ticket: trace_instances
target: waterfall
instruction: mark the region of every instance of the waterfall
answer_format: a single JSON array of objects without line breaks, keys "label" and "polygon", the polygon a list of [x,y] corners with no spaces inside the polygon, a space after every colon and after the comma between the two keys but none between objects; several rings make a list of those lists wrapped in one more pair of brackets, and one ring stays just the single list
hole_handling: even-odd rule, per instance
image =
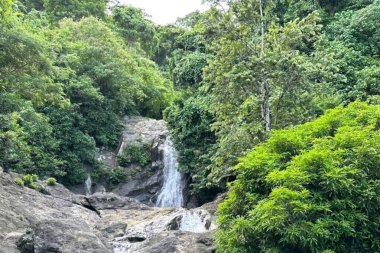
[{"label": "waterfall", "polygon": [[179,230],[189,232],[198,233],[202,233],[207,231],[208,230],[206,217],[201,213],[194,210],[189,210],[184,214],[181,220]]},{"label": "waterfall", "polygon": [[85,182],[85,191],[86,195],[91,195],[92,193],[92,182],[90,174],[88,174],[88,176]]},{"label": "waterfall", "polygon": [[164,144],[164,182],[162,190],[158,197],[156,204],[157,207],[167,207],[178,208],[183,206],[183,191],[182,193],[184,187],[182,175],[178,170],[177,154],[173,144],[169,137],[167,138]]}]

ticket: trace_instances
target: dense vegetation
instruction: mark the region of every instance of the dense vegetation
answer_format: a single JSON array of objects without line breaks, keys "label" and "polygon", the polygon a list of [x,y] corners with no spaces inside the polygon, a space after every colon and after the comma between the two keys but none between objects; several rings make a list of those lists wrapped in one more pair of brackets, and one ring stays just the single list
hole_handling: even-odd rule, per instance
[{"label": "dense vegetation", "polygon": [[[163,109],[169,105],[173,95],[173,89],[170,81],[163,77],[154,63],[149,59],[139,45],[129,46],[113,19],[102,21],[105,17],[106,2],[101,0],[92,1],[72,1],[72,5],[55,1],[36,2],[24,1],[18,2],[2,1],[0,11],[1,22],[0,27],[0,158],[3,166],[9,166],[17,172],[38,174],[43,177],[53,176],[68,184],[82,182],[85,175],[85,166],[94,165],[96,146],[114,146],[118,144],[121,128],[121,120],[124,115],[140,114],[160,118]],[[124,15],[118,13],[116,8],[114,16]]]},{"label": "dense vegetation", "polygon": [[221,228],[218,237],[220,247],[218,252],[378,252],[380,248],[380,234],[378,230],[380,223],[378,215],[380,211],[380,175],[379,171],[380,157],[380,106],[371,106],[356,102],[345,108],[340,107],[329,111],[323,116],[315,121],[286,130],[279,130],[272,132],[271,137],[263,144],[256,147],[246,155],[234,169],[239,172],[238,178],[232,185],[227,199],[219,208],[220,215],[219,219]]},{"label": "dense vegetation", "polygon": [[[169,71],[176,88],[181,88],[182,94],[164,114],[172,130],[180,155],[181,169],[191,175],[193,191],[203,202],[219,191],[224,191],[227,182],[232,181],[229,196],[220,208],[218,243],[218,252],[379,252],[378,211],[379,178],[377,171],[380,164],[376,137],[378,129],[378,108],[356,103],[345,108],[339,107],[313,123],[291,128],[320,117],[330,108],[348,105],[356,100],[379,105],[379,41],[380,1],[275,1],[235,0],[231,1],[211,1],[212,9],[204,14],[194,13],[180,20],[176,25],[184,30],[175,41],[187,38],[185,46],[174,42],[169,57]],[[198,54],[205,56],[200,76],[196,71],[200,63]],[[246,156],[239,164],[239,157]],[[183,78],[177,73],[185,73]]]},{"label": "dense vegetation", "polygon": [[[379,1],[277,1],[235,0],[233,1],[210,1],[212,9],[205,13],[194,13],[178,21],[175,28],[171,27],[172,31],[177,33],[168,58],[169,71],[176,88],[182,90],[182,97],[178,96],[173,106],[165,111],[165,117],[171,126],[180,155],[182,169],[191,174],[193,181],[193,192],[201,196],[223,189],[228,181],[233,181],[238,172],[230,170],[248,150],[267,139],[272,129],[281,129],[307,122],[323,114],[327,109],[342,105],[346,105],[358,99],[371,103],[379,103],[379,55],[376,50],[379,45],[378,35]],[[187,79],[179,78],[183,72]],[[196,72],[202,64],[201,72]],[[185,29],[178,35],[180,28]],[[186,37],[186,43],[181,42]]]},{"label": "dense vegetation", "polygon": [[[0,164],[26,174],[37,174],[41,178],[54,177],[67,184],[83,182],[87,167],[94,167],[94,180],[104,178],[115,185],[129,176],[122,168],[105,168],[95,161],[96,148],[102,146],[115,147],[120,136],[122,116],[140,115],[167,120],[179,153],[180,168],[191,180],[191,190],[201,203],[212,199],[220,192],[229,191],[228,197],[220,207],[220,228],[217,236],[218,252],[379,252],[379,178],[380,66],[380,0],[346,0],[342,1],[304,0],[207,0],[212,8],[204,13],[194,12],[167,26],[155,25],[143,11],[129,6],[108,6],[105,0],[71,1],[41,0],[1,0],[0,5]],[[144,164],[150,160],[146,147],[128,147],[118,160],[125,165],[133,163]]]}]

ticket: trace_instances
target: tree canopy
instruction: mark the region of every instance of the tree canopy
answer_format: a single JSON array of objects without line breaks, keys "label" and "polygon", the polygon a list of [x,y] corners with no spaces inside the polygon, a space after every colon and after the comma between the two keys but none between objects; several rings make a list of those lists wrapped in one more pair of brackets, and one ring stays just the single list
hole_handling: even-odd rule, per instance
[{"label": "tree canopy", "polygon": [[375,252],[379,250],[380,235],[378,231],[379,223],[379,183],[380,175],[378,169],[380,162],[380,107],[356,102],[345,108],[339,107],[329,111],[317,120],[290,129],[274,131],[269,139],[249,152],[234,169],[239,174],[237,179],[231,186],[227,200],[219,207],[219,215],[220,230],[218,234],[219,252]]},{"label": "tree canopy", "polygon": [[117,146],[121,131],[121,120],[126,115],[142,115],[158,118],[162,117],[162,112],[171,102],[173,94],[172,84],[159,71],[155,63],[148,59],[138,45],[131,48],[124,39],[111,25],[99,19],[105,17],[105,1],[95,1],[63,3],[44,1],[42,10],[34,4],[24,15],[16,10],[23,4],[6,1],[1,6],[2,21],[0,37],[0,117],[1,121],[0,136],[2,147],[0,153],[1,164],[10,163],[13,170],[25,173],[34,173],[44,177],[53,176],[68,184],[80,182],[84,179],[86,166],[95,164],[96,146]]}]

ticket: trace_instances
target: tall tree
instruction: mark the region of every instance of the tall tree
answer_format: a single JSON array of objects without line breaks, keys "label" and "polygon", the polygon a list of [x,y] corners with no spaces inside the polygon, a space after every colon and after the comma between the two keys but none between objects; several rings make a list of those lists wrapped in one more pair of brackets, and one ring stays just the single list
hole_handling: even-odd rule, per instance
[{"label": "tall tree", "polygon": [[156,30],[155,26],[152,21],[147,19],[147,15],[140,9],[130,6],[116,6],[112,8],[112,12],[111,17],[119,32],[125,40],[128,45],[136,47],[138,43],[138,45],[146,52],[148,56],[152,56],[156,46],[157,41],[156,34]]},{"label": "tall tree", "polygon": [[83,17],[87,17],[92,16],[100,18],[105,18],[106,12],[106,8],[107,0],[62,0],[44,0],[44,9],[49,15],[52,21],[56,22],[64,18],[71,18],[75,20],[79,20]]},{"label": "tall tree", "polygon": [[251,1],[229,1],[229,8],[223,11],[214,6],[214,25],[217,24],[212,51],[216,52],[215,58],[205,70],[205,80],[206,88],[211,92],[216,121],[213,125],[219,137],[218,142],[219,147],[214,157],[214,167],[212,177],[217,178],[229,175],[229,167],[237,162],[237,158],[247,149],[265,139],[271,129],[275,129],[303,122],[318,115],[321,111],[318,99],[311,91],[318,89],[320,97],[329,91],[321,89],[324,85],[323,80],[317,80],[314,75],[319,71],[313,61],[315,60],[311,52],[315,47],[321,31],[318,13],[313,13],[303,19],[297,19],[282,25],[277,23],[273,1],[265,1],[253,0]]}]

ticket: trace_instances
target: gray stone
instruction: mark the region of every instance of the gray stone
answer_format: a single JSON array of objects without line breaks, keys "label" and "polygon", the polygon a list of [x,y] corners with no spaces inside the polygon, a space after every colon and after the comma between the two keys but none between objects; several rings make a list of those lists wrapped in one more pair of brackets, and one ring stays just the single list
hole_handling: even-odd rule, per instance
[{"label": "gray stone", "polygon": [[[184,209],[158,208],[150,207],[132,198],[119,196],[112,193],[103,194],[99,193],[89,196],[76,195],[71,193],[61,185],[51,186],[45,186],[45,194],[15,184],[14,179],[17,175],[0,174],[0,253],[70,253],[111,253],[115,248],[116,252],[133,253],[175,252],[186,253],[210,253],[214,252],[213,240],[214,218],[211,218],[209,211],[202,209],[194,209],[193,213],[199,213],[209,229],[206,233],[194,233],[180,231],[180,221],[188,210]],[[211,204],[207,207],[211,211],[215,205]]]},{"label": "gray stone", "polygon": [[[57,185],[57,190],[50,189],[50,195],[44,194],[28,188],[18,186],[14,182],[15,175],[0,174],[0,253],[6,253],[21,252],[20,248],[26,252],[33,246],[36,253],[45,252],[80,253],[91,252],[102,252],[103,253],[112,252],[112,248],[101,235],[100,231],[94,229],[100,218],[97,213],[86,208],[79,203],[83,198],[68,193],[67,189],[63,190],[62,186]],[[16,246],[19,245],[20,249]]]},{"label": "gray stone", "polygon": [[[121,140],[117,149],[113,151],[105,148],[100,148],[98,156],[98,160],[103,162],[108,168],[114,168],[118,166],[116,159],[117,154],[120,154],[127,145],[136,144],[148,144],[151,148],[151,163],[143,168],[136,165],[132,165],[126,168],[128,179],[116,186],[108,185],[109,186],[103,185],[108,192],[113,192],[121,196],[125,196],[134,198],[150,206],[154,206],[158,194],[163,184],[163,145],[168,133],[166,125],[164,121],[151,119],[142,117],[135,116],[133,117],[126,117],[124,120],[124,128]],[[95,192],[104,192],[102,191],[96,190]],[[94,189],[98,189],[96,185]]]}]

